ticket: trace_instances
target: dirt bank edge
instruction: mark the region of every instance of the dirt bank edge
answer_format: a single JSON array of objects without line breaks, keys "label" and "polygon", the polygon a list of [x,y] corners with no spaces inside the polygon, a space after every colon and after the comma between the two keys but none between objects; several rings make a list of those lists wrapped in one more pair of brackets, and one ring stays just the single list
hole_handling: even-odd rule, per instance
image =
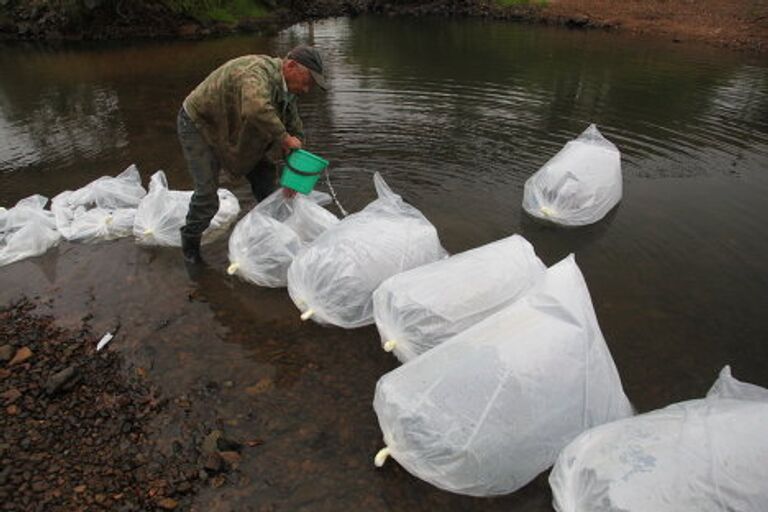
[{"label": "dirt bank edge", "polygon": [[235,33],[273,33],[294,23],[339,16],[355,16],[367,13],[415,17],[424,16],[469,17],[563,26],[575,29],[599,29],[652,35],[677,42],[698,41],[733,49],[759,53],[768,52],[768,2],[740,0],[703,0],[697,3],[693,13],[689,4],[684,2],[653,2],[622,4],[606,0],[552,0],[546,3],[523,3],[512,6],[502,6],[495,0],[413,0],[409,1],[355,0],[319,0],[315,1],[271,2],[274,6],[268,15],[258,18],[244,18],[232,23],[206,22],[173,12],[158,2],[131,2],[116,14],[113,7],[98,7],[75,19],[49,9],[0,8],[0,40],[28,40],[53,42],[67,40],[145,39],[150,38],[175,39],[190,39],[220,36]]}]

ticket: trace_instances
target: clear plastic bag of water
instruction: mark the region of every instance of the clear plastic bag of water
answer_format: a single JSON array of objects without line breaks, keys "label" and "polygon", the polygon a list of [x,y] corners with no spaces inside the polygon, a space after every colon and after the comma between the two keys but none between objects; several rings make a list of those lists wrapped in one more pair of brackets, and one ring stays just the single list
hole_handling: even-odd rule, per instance
[{"label": "clear plastic bag of water", "polygon": [[116,177],[104,176],[75,191],[65,191],[53,198],[51,209],[55,216],[58,229],[64,238],[70,241],[89,243],[115,239],[128,236],[132,233],[135,214],[140,201],[146,194],[146,190],[142,187],[140,174],[135,165],[132,165]]},{"label": "clear plastic bag of water", "polygon": [[741,382],[732,377],[730,368],[726,366],[706,398],[676,403],[665,408],[597,427],[582,434],[562,451],[549,478],[554,497],[554,507],[559,512],[614,511],[631,512],[720,512],[725,511],[762,512],[768,509],[768,389]]},{"label": "clear plastic bag of water", "polygon": [[292,198],[286,198],[281,188],[262,201],[237,223],[229,240],[229,266],[228,273],[237,275],[247,281],[261,286],[274,287],[284,287],[287,283],[287,272],[289,267],[299,250],[312,242],[325,231],[340,221],[335,215],[320,205],[329,203],[331,199],[328,194],[312,191],[308,196],[298,194]]},{"label": "clear plastic bag of water", "polygon": [[61,236],[57,229],[54,214],[44,209],[49,199],[41,195],[34,195],[18,201],[14,207],[7,209],[0,207],[0,267],[26,258],[40,255],[59,243]]},{"label": "clear plastic bag of water", "polygon": [[444,258],[447,254],[441,245],[436,229],[419,210],[404,202],[400,196],[392,192],[377,172],[373,179],[379,197],[360,211],[351,215],[323,233],[310,245],[299,252],[288,270],[288,291],[293,301],[302,312],[302,318],[310,318],[319,323],[354,328],[373,323],[372,293],[384,280],[398,273]]},{"label": "clear plastic bag of water", "polygon": [[377,384],[374,405],[386,446],[376,459],[379,465],[388,454],[412,474],[444,490],[475,496],[489,496],[510,493],[522,487],[553,464],[560,450],[579,434],[592,427],[632,415],[632,408],[623,390],[619,375],[600,330],[583,277],[572,255],[547,270],[541,280],[518,301],[382,377]]},{"label": "clear plastic bag of water", "polygon": [[373,295],[374,317],[385,350],[393,352],[401,362],[405,362],[425,352],[507,306],[522,296],[542,277],[546,267],[536,255],[530,243],[518,234],[390,277],[379,286]]},{"label": "clear plastic bag of water", "polygon": [[[170,190],[164,172],[160,170],[153,174],[150,180],[149,191],[139,204],[135,217],[133,228],[133,233],[136,240],[140,245],[181,247],[181,237],[180,230],[185,224],[193,191]],[[240,211],[239,202],[234,194],[226,189],[220,187],[217,191],[219,202],[219,208],[207,229],[202,234],[202,244],[210,243],[226,232],[229,227],[236,219]]]},{"label": "clear plastic bag of water", "polygon": [[576,139],[571,141],[539,170],[526,181],[524,188],[523,209],[532,216],[553,223],[568,226],[578,226],[591,224],[601,219],[622,199],[622,186],[621,155],[615,145],[602,136],[593,123]]}]

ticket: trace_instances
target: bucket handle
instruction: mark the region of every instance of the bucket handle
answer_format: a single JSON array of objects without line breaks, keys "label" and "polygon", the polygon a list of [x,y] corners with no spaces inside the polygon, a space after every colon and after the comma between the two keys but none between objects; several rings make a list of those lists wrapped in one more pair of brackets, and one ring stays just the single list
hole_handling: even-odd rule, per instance
[{"label": "bucket handle", "polygon": [[[316,172],[309,173],[295,168],[290,164],[286,156],[284,164],[293,172],[299,175],[308,177],[312,177],[320,174],[324,171],[322,169]],[[292,153],[296,150],[292,150],[291,153]]]}]

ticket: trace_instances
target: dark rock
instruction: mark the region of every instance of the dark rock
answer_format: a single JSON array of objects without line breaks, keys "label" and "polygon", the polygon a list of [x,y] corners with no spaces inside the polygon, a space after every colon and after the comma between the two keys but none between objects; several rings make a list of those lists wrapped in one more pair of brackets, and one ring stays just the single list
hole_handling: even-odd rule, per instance
[{"label": "dark rock", "polygon": [[4,362],[10,360],[14,354],[14,350],[12,346],[8,344],[4,344],[0,349],[0,362]]},{"label": "dark rock", "polygon": [[228,466],[232,468],[236,468],[239,464],[241,458],[239,453],[235,451],[224,451],[219,454],[222,459],[226,462]]},{"label": "dark rock", "polygon": [[45,482],[41,481],[37,481],[33,483],[32,482],[31,488],[34,492],[38,492],[38,493],[46,491],[48,488],[48,484]]},{"label": "dark rock", "polygon": [[45,385],[45,390],[48,395],[53,395],[72,379],[76,376],[76,369],[74,366],[70,366],[65,369],[49,377]]},{"label": "dark rock", "polygon": [[590,17],[583,15],[576,15],[571,17],[566,21],[566,25],[570,27],[580,28],[588,26],[590,22]]},{"label": "dark rock", "polygon": [[218,437],[217,444],[217,449],[222,452],[229,451],[241,452],[243,445],[236,441],[226,437]]},{"label": "dark rock", "polygon": [[211,485],[213,488],[217,488],[221,487],[227,483],[226,475],[222,474],[218,474],[220,475],[217,475],[211,479]]},{"label": "dark rock", "polygon": [[3,400],[5,405],[9,405],[13,403],[23,395],[17,388],[13,388],[9,390],[4,392],[0,396]]},{"label": "dark rock", "polygon": [[217,452],[215,452],[207,455],[204,460],[203,467],[207,472],[211,472],[215,473],[220,472],[223,468],[223,460]]}]

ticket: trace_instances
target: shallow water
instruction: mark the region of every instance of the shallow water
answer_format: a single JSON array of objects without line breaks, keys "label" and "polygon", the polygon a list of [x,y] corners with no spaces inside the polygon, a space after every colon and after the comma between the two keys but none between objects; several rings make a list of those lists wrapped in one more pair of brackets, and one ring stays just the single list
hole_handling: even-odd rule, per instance
[{"label": "shallow water", "polygon": [[[372,172],[380,171],[393,189],[418,208],[435,224],[446,249],[456,253],[517,232],[525,236],[548,265],[574,251],[589,286],[598,317],[628,394],[641,412],[705,394],[723,364],[731,364],[737,378],[768,386],[768,323],[763,318],[768,296],[768,243],[763,224],[768,215],[768,64],[750,56],[697,46],[667,44],[619,35],[476,21],[414,20],[365,17],[299,25],[272,37],[240,37],[198,42],[82,45],[51,49],[22,46],[0,47],[0,204],[7,205],[36,192],[51,196],[137,163],[146,182],[156,169],[165,169],[173,188],[190,188],[175,136],[175,114],[184,95],[221,61],[246,53],[282,53],[297,43],[310,42],[323,48],[331,70],[331,91],[309,95],[302,103],[309,148],[331,160],[334,185],[345,208],[355,212],[373,199]],[[377,377],[396,366],[394,358],[381,351],[375,327],[347,331],[301,322],[285,291],[259,288],[226,276],[226,240],[205,248],[211,269],[190,277],[175,250],[138,248],[130,239],[92,246],[64,244],[43,257],[0,268],[0,304],[25,294],[44,300],[65,325],[77,325],[87,313],[96,333],[121,325],[112,347],[146,368],[170,397],[202,383],[232,381],[233,387],[223,387],[206,414],[237,438],[265,440],[242,459],[243,481],[198,496],[199,510],[551,510],[546,475],[513,495],[484,501],[444,493],[410,476],[393,461],[377,471],[371,461],[382,442],[371,403]],[[520,208],[525,179],[592,122],[623,151],[624,197],[618,208],[596,226],[566,230],[544,227],[528,219]],[[244,183],[229,183],[246,211],[254,204]]]}]

